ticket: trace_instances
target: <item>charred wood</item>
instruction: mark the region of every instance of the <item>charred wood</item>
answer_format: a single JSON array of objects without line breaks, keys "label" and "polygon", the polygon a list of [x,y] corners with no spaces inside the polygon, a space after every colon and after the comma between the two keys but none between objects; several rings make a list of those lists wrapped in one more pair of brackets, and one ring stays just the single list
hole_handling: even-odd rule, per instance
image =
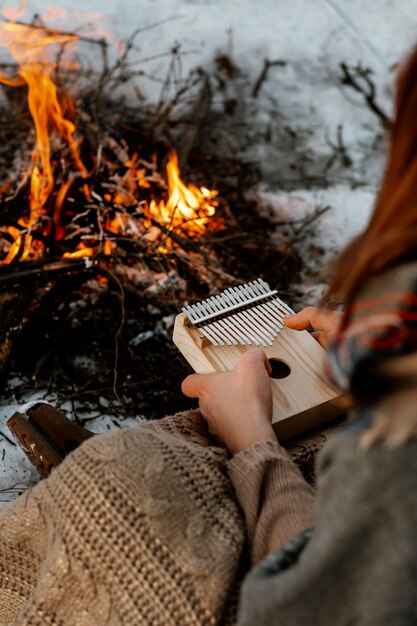
[{"label": "charred wood", "polygon": [[98,260],[89,258],[83,258],[69,261],[62,261],[50,263],[45,261],[31,262],[23,262],[19,264],[0,266],[0,286],[7,285],[18,285],[24,282],[31,281],[35,279],[44,283],[54,278],[76,272],[90,272],[98,266]]}]

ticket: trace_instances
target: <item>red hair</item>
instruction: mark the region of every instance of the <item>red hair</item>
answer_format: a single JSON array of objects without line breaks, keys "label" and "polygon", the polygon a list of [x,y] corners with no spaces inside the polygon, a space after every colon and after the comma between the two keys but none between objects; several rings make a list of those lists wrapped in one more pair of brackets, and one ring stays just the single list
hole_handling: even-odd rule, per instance
[{"label": "red hair", "polygon": [[366,230],[353,240],[330,267],[328,271],[330,282],[323,301],[331,305],[351,301],[367,277],[377,274],[407,258],[417,258],[417,46],[411,54],[400,71],[397,84],[394,121],[387,164],[371,218]]}]

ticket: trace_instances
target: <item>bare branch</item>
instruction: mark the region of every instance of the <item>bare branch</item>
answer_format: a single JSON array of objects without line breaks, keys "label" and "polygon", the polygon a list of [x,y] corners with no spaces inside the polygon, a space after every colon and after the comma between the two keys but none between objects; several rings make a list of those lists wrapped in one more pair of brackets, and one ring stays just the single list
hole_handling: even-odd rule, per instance
[{"label": "bare branch", "polygon": [[372,70],[368,68],[363,68],[360,63],[355,66],[350,66],[343,62],[340,63],[341,75],[341,83],[352,88],[362,95],[368,107],[376,116],[385,129],[391,130],[393,122],[383,110],[376,100],[376,86],[374,82],[371,78]]},{"label": "bare branch", "polygon": [[264,59],[264,64],[260,74],[253,87],[252,95],[255,99],[257,97],[264,81],[266,81],[269,71],[271,67],[285,67],[287,64],[287,62],[283,60],[277,60],[271,61],[267,59]]}]

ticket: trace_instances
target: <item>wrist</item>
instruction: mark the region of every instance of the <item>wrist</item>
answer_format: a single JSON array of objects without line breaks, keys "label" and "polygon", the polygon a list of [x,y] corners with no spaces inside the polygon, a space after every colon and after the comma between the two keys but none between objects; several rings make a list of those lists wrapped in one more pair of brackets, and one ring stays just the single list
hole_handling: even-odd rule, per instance
[{"label": "wrist", "polygon": [[253,446],[254,444],[267,441],[277,442],[277,438],[271,424],[267,424],[263,423],[259,424],[254,423],[252,428],[245,428],[241,429],[238,436],[229,447],[230,452],[235,455]]}]

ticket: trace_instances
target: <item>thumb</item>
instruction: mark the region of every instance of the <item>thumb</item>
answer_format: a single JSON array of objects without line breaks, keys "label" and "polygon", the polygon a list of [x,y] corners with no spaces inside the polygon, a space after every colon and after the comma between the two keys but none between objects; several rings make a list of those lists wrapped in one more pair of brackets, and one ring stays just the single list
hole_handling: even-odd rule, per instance
[{"label": "thumb", "polygon": [[288,315],[284,316],[283,321],[285,326],[291,329],[298,330],[305,330],[310,327],[310,322],[309,318],[305,315],[304,310],[300,312],[292,315]]},{"label": "thumb", "polygon": [[182,393],[188,397],[193,398],[198,398],[202,395],[204,381],[207,375],[191,374],[182,381],[181,387]]},{"label": "thumb", "polygon": [[295,315],[284,317],[284,324],[289,328],[296,330],[306,330],[311,328],[328,333],[334,333],[337,329],[343,316],[343,312],[311,306],[304,309]]},{"label": "thumb", "polygon": [[272,369],[268,359],[265,353],[262,349],[257,347],[258,348],[252,348],[248,350],[243,354],[238,363],[238,368],[245,368],[249,367],[255,370],[265,370],[269,376],[272,372]]},{"label": "thumb", "polygon": [[310,328],[314,328],[318,330],[326,331],[334,325],[334,312],[323,308],[308,306],[296,314],[291,316],[284,317],[284,324],[289,328],[296,330],[306,330]]}]

